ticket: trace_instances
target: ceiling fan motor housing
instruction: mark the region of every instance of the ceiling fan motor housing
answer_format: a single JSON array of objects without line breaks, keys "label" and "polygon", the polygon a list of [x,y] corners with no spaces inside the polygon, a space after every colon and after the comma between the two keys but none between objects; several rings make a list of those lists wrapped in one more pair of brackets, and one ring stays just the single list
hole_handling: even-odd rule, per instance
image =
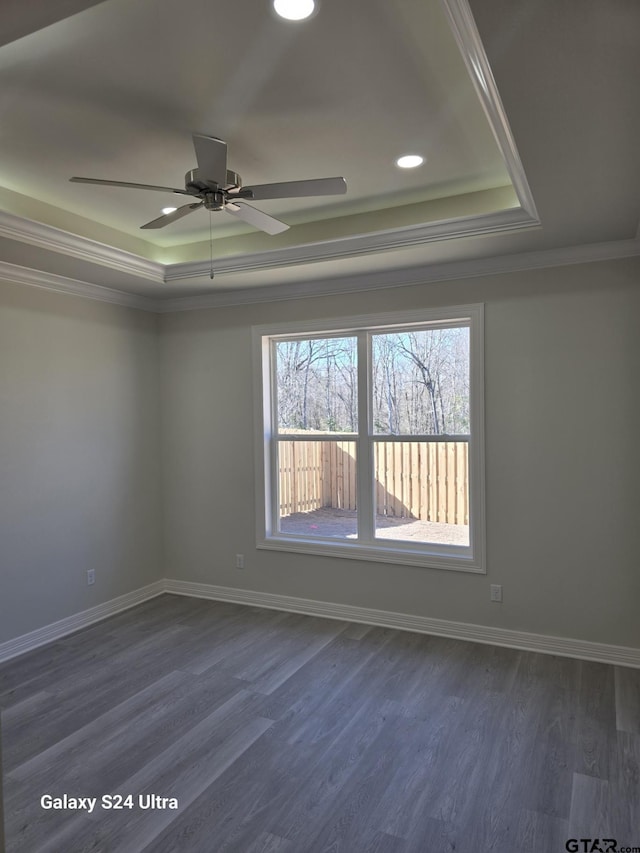
[{"label": "ceiling fan motor housing", "polygon": [[185,174],[185,189],[195,195],[205,192],[221,190],[229,191],[242,188],[242,181],[239,174],[231,170],[226,170],[226,182],[223,188],[214,181],[204,179],[200,170],[196,168],[189,171]]}]

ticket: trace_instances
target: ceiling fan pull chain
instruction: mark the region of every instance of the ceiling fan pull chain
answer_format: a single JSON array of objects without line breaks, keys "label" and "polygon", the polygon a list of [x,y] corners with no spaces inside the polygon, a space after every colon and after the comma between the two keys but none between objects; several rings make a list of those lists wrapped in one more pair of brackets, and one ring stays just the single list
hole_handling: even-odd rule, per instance
[{"label": "ceiling fan pull chain", "polygon": [[210,242],[210,279],[212,280],[214,279],[213,260],[213,249],[212,226],[212,212],[213,211],[209,210],[209,220]]}]

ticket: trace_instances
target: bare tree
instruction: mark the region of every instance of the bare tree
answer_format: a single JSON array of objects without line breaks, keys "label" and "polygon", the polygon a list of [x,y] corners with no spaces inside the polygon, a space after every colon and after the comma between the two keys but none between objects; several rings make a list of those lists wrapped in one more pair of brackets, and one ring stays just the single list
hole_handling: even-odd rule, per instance
[{"label": "bare tree", "polygon": [[[468,375],[469,367],[468,330],[464,328],[449,328],[401,332],[374,336],[374,408],[376,427],[380,432],[412,434],[451,434],[468,432]],[[388,392],[393,386],[393,394]]]},{"label": "bare tree", "polygon": [[278,419],[280,428],[326,431],[353,431],[357,424],[357,373],[355,359],[355,338],[312,339],[280,341],[276,344],[276,359],[278,386]]},{"label": "bare tree", "polygon": [[[466,327],[422,329],[372,335],[372,394],[374,429],[378,434],[466,434],[469,430],[469,333]],[[334,432],[352,432],[357,429],[358,389],[357,349],[355,337],[328,337],[278,341],[276,345],[278,390],[278,420],[280,428]]]}]

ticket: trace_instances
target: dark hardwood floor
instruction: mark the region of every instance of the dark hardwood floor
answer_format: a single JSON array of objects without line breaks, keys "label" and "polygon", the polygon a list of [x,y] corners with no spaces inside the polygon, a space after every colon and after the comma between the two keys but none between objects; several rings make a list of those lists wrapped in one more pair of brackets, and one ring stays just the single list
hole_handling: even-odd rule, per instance
[{"label": "dark hardwood floor", "polygon": [[[224,853],[562,853],[569,838],[617,839],[619,846],[640,847],[640,671],[244,606],[165,595],[0,666],[7,853]],[[93,811],[44,809],[42,796],[97,799]],[[131,794],[133,808],[103,809],[102,796]],[[149,808],[151,794],[177,801],[177,808]]]}]

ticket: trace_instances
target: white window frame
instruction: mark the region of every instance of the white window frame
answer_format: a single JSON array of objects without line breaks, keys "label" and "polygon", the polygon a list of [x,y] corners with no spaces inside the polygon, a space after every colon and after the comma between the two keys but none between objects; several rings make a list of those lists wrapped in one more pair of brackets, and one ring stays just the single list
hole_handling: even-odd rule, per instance
[{"label": "white window frame", "polygon": [[[256,547],[262,549],[479,573],[485,573],[484,376],[484,307],[481,303],[453,307],[297,322],[288,322],[252,327],[253,344],[255,433],[255,465]],[[431,543],[408,543],[403,541],[374,539],[372,531],[359,511],[359,533],[366,533],[366,540],[345,540],[326,537],[303,537],[277,531],[277,474],[275,467],[274,435],[277,431],[273,389],[276,381],[272,353],[272,341],[279,338],[352,335],[356,333],[397,331],[400,326],[468,325],[470,333],[469,536],[469,547]],[[370,469],[374,442],[381,436],[369,431],[370,416],[364,426],[359,418],[358,434],[335,433],[327,436],[328,440],[348,440],[356,442],[358,507],[370,507],[375,487]],[[359,415],[370,409],[367,369],[361,336],[359,344],[358,377]],[[441,436],[410,436],[394,436],[392,440],[444,440]],[[450,441],[458,437],[446,436]]]}]

